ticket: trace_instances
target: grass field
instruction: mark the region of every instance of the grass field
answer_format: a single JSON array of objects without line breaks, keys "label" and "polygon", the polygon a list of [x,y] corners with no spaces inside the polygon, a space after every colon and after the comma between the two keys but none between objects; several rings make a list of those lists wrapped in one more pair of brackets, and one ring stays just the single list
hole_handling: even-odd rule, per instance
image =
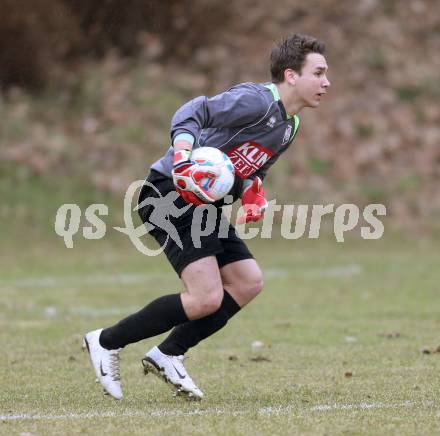
[{"label": "grass field", "polygon": [[[53,233],[29,237],[22,234],[12,236],[3,231],[0,258],[0,434],[230,434],[397,434],[440,434],[440,353],[434,352],[440,344],[439,270],[440,244],[435,238],[411,239],[386,234],[381,241],[364,241],[355,237],[339,245],[334,239],[251,241],[250,245],[265,272],[265,291],[223,330],[190,352],[186,365],[197,384],[205,391],[206,399],[200,403],[189,403],[173,397],[167,387],[152,376],[143,377],[140,361],[143,353],[159,339],[151,339],[128,347],[122,352],[123,401],[117,402],[103,396],[86,354],[81,351],[81,337],[88,330],[109,325],[159,295],[179,289],[181,285],[163,257],[148,258],[139,254],[121,234],[99,241],[79,241],[69,251]],[[263,342],[260,348],[251,347],[254,340]]]}]

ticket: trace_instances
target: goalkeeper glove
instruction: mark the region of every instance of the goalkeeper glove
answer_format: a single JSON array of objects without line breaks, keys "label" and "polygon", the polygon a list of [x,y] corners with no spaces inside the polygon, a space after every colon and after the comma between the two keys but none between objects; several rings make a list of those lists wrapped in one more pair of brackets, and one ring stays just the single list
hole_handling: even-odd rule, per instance
[{"label": "goalkeeper glove", "polygon": [[242,205],[244,214],[240,216],[237,220],[237,224],[243,224],[252,221],[257,221],[262,218],[267,207],[268,207],[268,203],[265,198],[265,194],[261,179],[257,176],[253,181],[249,181],[245,187],[242,194]]},{"label": "goalkeeper glove", "polygon": [[215,201],[203,187],[200,182],[206,178],[215,178],[219,175],[217,170],[213,168],[203,167],[196,163],[190,160],[191,151],[183,149],[174,153],[172,175],[174,184],[179,195],[188,203],[199,205],[207,203],[211,203]]}]

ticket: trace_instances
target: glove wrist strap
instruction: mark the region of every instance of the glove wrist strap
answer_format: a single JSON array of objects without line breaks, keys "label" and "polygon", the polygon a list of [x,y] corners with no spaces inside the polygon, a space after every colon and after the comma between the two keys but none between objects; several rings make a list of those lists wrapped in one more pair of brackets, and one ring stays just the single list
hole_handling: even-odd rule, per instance
[{"label": "glove wrist strap", "polygon": [[189,162],[191,154],[191,150],[182,149],[174,152],[173,161],[173,166],[175,167],[185,162]]},{"label": "glove wrist strap", "polygon": [[252,185],[253,181],[252,179],[245,179],[244,181],[243,179],[243,184],[242,188],[241,197],[242,197],[246,190]]}]

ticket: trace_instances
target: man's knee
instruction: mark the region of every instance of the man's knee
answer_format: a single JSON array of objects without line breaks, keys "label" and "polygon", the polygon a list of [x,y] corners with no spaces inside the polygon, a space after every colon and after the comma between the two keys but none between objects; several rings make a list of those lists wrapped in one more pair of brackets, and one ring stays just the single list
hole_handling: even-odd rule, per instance
[{"label": "man's knee", "polygon": [[245,287],[244,291],[250,298],[254,298],[262,291],[264,284],[262,274],[260,273],[252,277],[252,280],[247,281],[245,285],[243,286]]},{"label": "man's knee", "polygon": [[263,279],[261,273],[257,273],[250,276],[233,282],[225,285],[228,290],[233,297],[242,306],[246,304],[252,300],[262,291],[263,287]]},{"label": "man's knee", "polygon": [[200,316],[206,316],[211,314],[215,312],[220,308],[223,298],[223,289],[217,289],[208,293],[201,297],[199,301],[199,305],[198,309]]},{"label": "man's knee", "polygon": [[222,302],[224,292],[217,261],[214,255],[197,260],[188,265],[183,271],[181,277],[185,285],[187,292],[183,294],[182,300],[187,316],[191,319],[197,319],[208,315],[218,310]]}]

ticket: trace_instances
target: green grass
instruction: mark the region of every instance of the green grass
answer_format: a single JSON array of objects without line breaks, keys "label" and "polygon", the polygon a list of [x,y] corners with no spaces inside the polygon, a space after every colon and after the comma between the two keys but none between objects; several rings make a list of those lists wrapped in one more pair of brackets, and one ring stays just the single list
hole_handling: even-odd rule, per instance
[{"label": "green grass", "polygon": [[[172,397],[168,387],[152,376],[143,377],[139,358],[159,339],[153,338],[128,347],[122,353],[124,401],[116,402],[104,396],[96,383],[87,355],[80,350],[81,337],[86,331],[111,324],[160,295],[180,289],[180,283],[163,257],[148,258],[137,253],[124,236],[113,233],[101,241],[75,240],[74,249],[67,249],[56,235],[46,231],[40,236],[26,230],[6,239],[0,254],[0,416],[31,415],[35,418],[0,421],[0,434],[228,434],[395,434],[439,434],[440,353],[422,354],[423,347],[434,351],[440,343],[440,311],[438,305],[440,274],[438,267],[439,243],[433,238],[414,240],[386,233],[381,241],[364,241],[354,236],[339,244],[330,237],[318,239],[250,241],[250,245],[266,274],[265,291],[231,321],[226,328],[190,352],[186,367],[207,397],[202,403],[189,403]],[[253,350],[251,343],[256,340],[264,342],[261,348]]]}]

